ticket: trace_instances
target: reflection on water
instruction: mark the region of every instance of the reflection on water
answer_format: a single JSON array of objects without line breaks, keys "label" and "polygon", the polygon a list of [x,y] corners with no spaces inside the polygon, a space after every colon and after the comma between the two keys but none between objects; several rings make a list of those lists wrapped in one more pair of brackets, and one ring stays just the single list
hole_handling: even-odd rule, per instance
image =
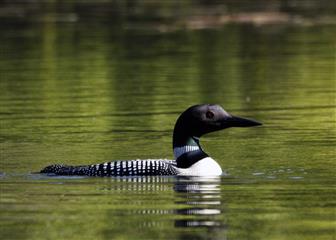
[{"label": "reflection on water", "polygon": [[148,176],[142,176],[138,177],[121,177],[113,178],[112,180],[108,178],[103,180],[107,181],[105,182],[112,183],[103,187],[101,190],[121,192],[127,191],[138,192],[149,192],[153,191],[155,192],[166,191],[170,188],[168,187],[170,186],[165,183],[170,183],[171,181],[170,177]]},{"label": "reflection on water", "polygon": [[[102,192],[123,193],[129,191],[133,194],[136,195],[142,192],[149,193],[153,192],[157,193],[170,191],[172,187],[177,194],[174,196],[175,208],[171,209],[156,209],[149,205],[148,208],[136,208],[133,210],[128,210],[123,214],[146,215],[170,215],[174,216],[175,227],[223,227],[224,225],[216,216],[222,213],[221,208],[223,205],[221,201],[220,189],[221,177],[206,178],[202,177],[163,177],[147,176],[145,177],[131,177],[107,179],[104,181],[110,183],[102,188],[101,187]],[[153,227],[163,224],[155,220],[147,219],[149,220],[139,222],[140,226]],[[133,199],[134,207],[141,205],[141,201],[139,201],[137,205],[137,199]],[[182,218],[179,216],[188,216],[188,218]]]},{"label": "reflection on water", "polygon": [[178,177],[174,185],[174,189],[177,194],[177,198],[181,199],[175,203],[183,206],[187,205],[189,207],[185,207],[177,209],[176,212],[179,215],[191,215],[195,217],[191,218],[175,220],[175,227],[218,227],[224,225],[215,217],[223,212],[220,210],[223,205],[221,201],[220,189],[220,185],[221,177],[210,178],[190,177]]}]

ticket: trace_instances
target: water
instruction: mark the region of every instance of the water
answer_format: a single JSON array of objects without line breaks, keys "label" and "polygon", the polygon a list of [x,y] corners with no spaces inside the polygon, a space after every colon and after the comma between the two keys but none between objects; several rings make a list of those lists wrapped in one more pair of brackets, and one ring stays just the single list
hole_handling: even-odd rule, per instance
[{"label": "water", "polygon": [[[335,38],[334,24],[277,24],[273,25],[229,24],[196,30],[180,28],[164,31],[156,28],[128,27],[96,21],[59,22],[48,20],[7,25],[1,24],[0,85],[1,156],[0,175],[1,198],[0,231],[1,239],[271,239],[335,239],[335,169],[336,118]],[[210,179],[165,177],[120,178],[48,177],[33,173],[52,163],[88,164],[121,159],[172,158],[171,140],[173,126],[180,112],[191,105],[204,102],[218,103],[235,115],[254,118],[264,123],[262,127],[243,129],[230,129],[205,136],[201,142],[204,149],[228,172],[228,176]]]}]

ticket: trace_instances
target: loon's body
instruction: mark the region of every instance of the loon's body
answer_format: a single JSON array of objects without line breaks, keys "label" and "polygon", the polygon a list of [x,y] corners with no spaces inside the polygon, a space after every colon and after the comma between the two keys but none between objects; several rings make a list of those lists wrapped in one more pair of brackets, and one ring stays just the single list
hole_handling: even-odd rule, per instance
[{"label": "loon's body", "polygon": [[179,116],[175,125],[173,136],[173,147],[175,160],[157,159],[137,160],[115,161],[98,164],[78,166],[56,165],[51,165],[40,171],[43,173],[61,175],[103,176],[138,176],[161,175],[205,176],[217,176],[222,174],[222,170],[218,163],[206,154],[202,149],[199,142],[199,138],[203,135],[212,132],[231,127],[247,127],[261,125],[261,124],[253,120],[236,117],[229,114],[222,108],[218,105],[202,104],[204,105],[196,105],[189,108]]}]

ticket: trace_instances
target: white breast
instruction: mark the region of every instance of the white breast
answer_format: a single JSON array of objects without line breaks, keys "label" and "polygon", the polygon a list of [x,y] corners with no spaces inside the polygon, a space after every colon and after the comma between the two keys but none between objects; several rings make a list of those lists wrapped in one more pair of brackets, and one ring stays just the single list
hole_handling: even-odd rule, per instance
[{"label": "white breast", "polygon": [[187,168],[176,168],[178,173],[177,174],[177,175],[188,176],[217,176],[222,175],[222,170],[218,163],[210,157],[206,157],[192,165],[191,167]]}]

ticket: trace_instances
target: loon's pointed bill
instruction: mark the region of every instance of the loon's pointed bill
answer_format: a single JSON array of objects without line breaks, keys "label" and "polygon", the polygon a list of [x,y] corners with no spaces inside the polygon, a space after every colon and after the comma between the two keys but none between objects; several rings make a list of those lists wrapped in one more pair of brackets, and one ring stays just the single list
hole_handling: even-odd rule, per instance
[{"label": "loon's pointed bill", "polygon": [[263,124],[254,120],[231,115],[231,117],[224,119],[223,122],[224,125],[228,125],[230,127],[248,127],[259,126]]},{"label": "loon's pointed bill", "polygon": [[220,105],[212,104],[202,104],[192,106],[185,110],[178,118],[175,124],[173,135],[173,149],[175,160],[159,159],[132,160],[120,161],[114,161],[97,164],[77,166],[70,166],[57,164],[48,166],[40,171],[40,173],[63,175],[107,176],[137,176],[160,175],[205,176],[219,176],[223,174],[221,167],[217,162],[204,152],[200,145],[200,137],[206,134],[232,127],[249,127],[261,125],[262,124],[254,120],[233,116],[224,110]]}]

